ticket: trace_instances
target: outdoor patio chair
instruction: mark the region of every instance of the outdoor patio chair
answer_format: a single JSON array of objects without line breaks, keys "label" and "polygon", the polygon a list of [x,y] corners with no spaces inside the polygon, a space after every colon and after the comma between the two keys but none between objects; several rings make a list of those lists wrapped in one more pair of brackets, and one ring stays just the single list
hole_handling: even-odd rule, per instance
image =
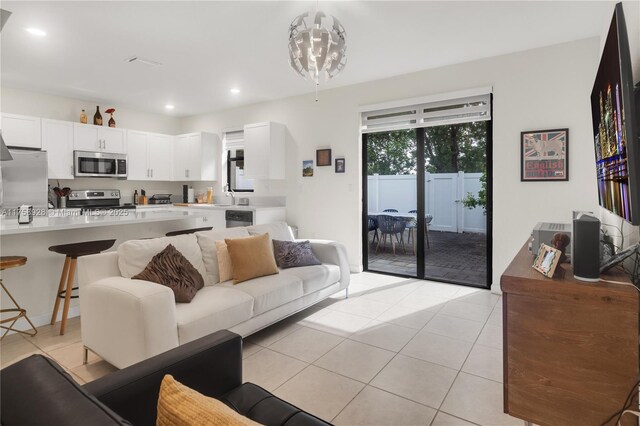
[{"label": "outdoor patio chair", "polygon": [[[401,245],[406,255],[406,251],[403,234],[406,227],[406,220],[396,218],[386,215],[380,215],[378,218],[378,226],[381,236],[378,241],[376,252],[378,252],[382,241],[383,249],[386,244],[387,236],[389,237],[394,255],[396,254],[396,242]],[[395,235],[395,241],[393,240]]]},{"label": "outdoor patio chair", "polygon": [[427,214],[425,217],[425,235],[427,244],[427,248],[431,248],[430,247],[428,232],[429,224],[431,223],[433,219],[433,215]]},{"label": "outdoor patio chair", "polygon": [[[408,232],[407,244],[413,242],[412,246],[413,248],[413,253],[415,256],[416,248],[416,242],[415,235],[414,233],[417,226],[417,220],[413,218],[412,218],[406,222],[406,225]],[[407,213],[411,213],[413,214],[417,213],[417,210],[411,210]]]},{"label": "outdoor patio chair", "polygon": [[[407,223],[407,228],[409,229],[409,233],[407,241],[408,243],[411,242],[413,236],[413,241],[414,255],[415,253],[415,247],[416,243],[415,239],[414,230],[417,226],[416,220],[413,219]],[[425,217],[425,235],[427,246],[427,248],[430,248],[430,244],[429,240],[428,229],[429,225],[433,219],[433,215],[427,214]],[[417,210],[411,210],[407,213],[417,213]]]},{"label": "outdoor patio chair", "polygon": [[377,239],[379,242],[378,227],[378,222],[376,217],[374,216],[368,216],[368,232],[369,232],[373,231],[374,233],[373,240],[372,238],[372,243],[375,243]]}]

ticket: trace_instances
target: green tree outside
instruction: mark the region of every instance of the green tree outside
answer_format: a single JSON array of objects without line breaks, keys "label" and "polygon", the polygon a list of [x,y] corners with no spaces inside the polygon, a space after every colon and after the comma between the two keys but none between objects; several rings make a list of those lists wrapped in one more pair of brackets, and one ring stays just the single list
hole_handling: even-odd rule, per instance
[{"label": "green tree outside", "polygon": [[[431,127],[425,128],[425,149],[426,171],[430,173],[455,173],[462,171],[469,173],[480,173],[485,170],[486,158],[486,122],[472,122],[460,124]],[[416,131],[412,129],[386,132],[372,133],[367,136],[368,173],[383,175],[415,175],[417,158]]]}]

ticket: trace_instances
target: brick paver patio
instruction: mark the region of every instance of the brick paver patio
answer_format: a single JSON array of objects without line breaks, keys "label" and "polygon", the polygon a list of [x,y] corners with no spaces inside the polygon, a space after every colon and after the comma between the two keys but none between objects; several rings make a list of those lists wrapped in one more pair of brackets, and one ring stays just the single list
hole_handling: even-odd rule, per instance
[{"label": "brick paver patio", "polygon": [[[486,234],[442,232],[430,230],[429,234],[430,248],[425,247],[425,273],[427,278],[437,280],[443,280],[479,286],[487,286]],[[417,269],[416,261],[411,244],[406,244],[406,254],[403,253],[401,247],[396,246],[396,255],[394,255],[389,242],[376,253],[376,244],[372,243],[373,233],[369,233],[369,271],[388,272],[415,276]],[[405,233],[405,242],[408,237]]]}]

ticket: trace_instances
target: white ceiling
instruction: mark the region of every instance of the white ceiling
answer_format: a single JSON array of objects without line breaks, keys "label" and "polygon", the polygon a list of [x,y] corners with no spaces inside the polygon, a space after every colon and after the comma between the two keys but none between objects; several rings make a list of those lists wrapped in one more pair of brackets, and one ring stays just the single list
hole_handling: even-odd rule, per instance
[{"label": "white ceiling", "polygon": [[[2,8],[14,12],[1,34],[1,75],[3,85],[179,116],[184,116],[311,92],[315,88],[289,69],[287,61],[287,28],[295,16],[314,7],[316,2],[203,2],[171,1],[47,2],[3,1]],[[388,1],[372,2],[322,2],[319,8],[336,16],[347,30],[348,63],[341,75],[321,87],[337,87],[457,63],[600,35],[612,8],[609,2],[520,2],[415,2]],[[123,61],[135,55],[160,62],[162,66],[153,68]],[[47,37],[35,37],[24,30],[34,26],[47,32]],[[229,94],[230,87],[241,88],[240,95]],[[163,106],[168,103],[175,104],[175,110],[167,112]]]}]

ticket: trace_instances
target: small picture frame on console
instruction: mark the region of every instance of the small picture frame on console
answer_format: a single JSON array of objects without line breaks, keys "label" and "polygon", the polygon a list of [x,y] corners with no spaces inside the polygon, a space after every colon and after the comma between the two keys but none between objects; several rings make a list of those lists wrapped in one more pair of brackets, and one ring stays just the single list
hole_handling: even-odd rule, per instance
[{"label": "small picture frame on console", "polygon": [[561,251],[550,246],[546,244],[542,243],[539,248],[538,252],[534,261],[533,268],[548,278],[552,278],[555,272],[557,266],[560,260],[562,253]]}]

